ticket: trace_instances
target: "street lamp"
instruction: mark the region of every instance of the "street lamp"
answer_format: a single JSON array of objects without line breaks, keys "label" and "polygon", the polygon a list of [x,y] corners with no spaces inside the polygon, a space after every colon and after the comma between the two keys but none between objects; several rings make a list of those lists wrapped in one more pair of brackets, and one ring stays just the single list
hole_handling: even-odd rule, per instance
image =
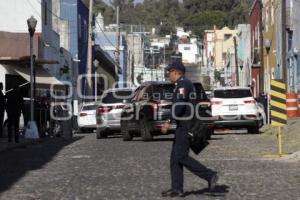
[{"label": "street lamp", "polygon": [[97,102],[97,71],[99,64],[99,62],[96,58],[93,63],[94,65],[94,83],[95,97],[95,102]]},{"label": "street lamp", "polygon": [[25,134],[25,138],[32,139],[38,139],[39,137],[38,130],[36,124],[36,123],[34,120],[34,84],[34,78],[33,53],[33,37],[35,32],[36,24],[37,26],[37,21],[32,15],[27,21],[28,29],[30,37],[30,99],[31,97],[30,106],[30,120],[28,123]]},{"label": "street lamp", "polygon": [[269,125],[270,123],[270,91],[271,85],[270,87],[271,81],[271,74],[270,65],[269,67],[270,60],[269,55],[272,43],[271,39],[266,39],[264,43],[265,48],[267,53],[267,66],[264,70],[265,75],[264,88],[266,94],[267,92],[267,119]]}]

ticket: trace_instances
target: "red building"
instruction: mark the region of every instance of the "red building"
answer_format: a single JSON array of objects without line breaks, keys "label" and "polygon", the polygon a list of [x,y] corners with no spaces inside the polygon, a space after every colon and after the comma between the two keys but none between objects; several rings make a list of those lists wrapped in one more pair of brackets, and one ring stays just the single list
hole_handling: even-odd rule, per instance
[{"label": "red building", "polygon": [[263,86],[264,81],[263,72],[263,56],[262,58],[263,52],[263,45],[262,24],[262,4],[261,0],[255,0],[251,8],[249,15],[249,19],[251,34],[251,66],[252,84],[253,88],[254,96],[258,96],[260,92],[262,92],[264,87]]}]

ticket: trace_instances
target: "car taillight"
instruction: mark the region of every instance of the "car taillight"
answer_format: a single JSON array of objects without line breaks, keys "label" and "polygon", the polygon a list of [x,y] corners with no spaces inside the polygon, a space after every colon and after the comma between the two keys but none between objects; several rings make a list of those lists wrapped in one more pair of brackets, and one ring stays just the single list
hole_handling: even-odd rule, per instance
[{"label": "car taillight", "polygon": [[211,100],[211,105],[219,105],[223,102],[221,101],[219,101],[213,100],[212,102]]},{"label": "car taillight", "polygon": [[247,100],[243,102],[246,104],[255,104],[257,102],[254,100]]},{"label": "car taillight", "polygon": [[112,109],[112,107],[102,106],[101,106],[97,108],[97,114],[101,114],[110,112]]},{"label": "car taillight", "polygon": [[87,116],[87,113],[80,113],[80,117]]}]

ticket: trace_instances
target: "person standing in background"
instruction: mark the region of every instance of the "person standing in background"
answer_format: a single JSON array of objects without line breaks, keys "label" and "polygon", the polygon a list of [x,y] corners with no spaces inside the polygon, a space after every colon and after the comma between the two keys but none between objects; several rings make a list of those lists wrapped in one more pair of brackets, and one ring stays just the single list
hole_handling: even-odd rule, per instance
[{"label": "person standing in background", "polygon": [[15,87],[12,91],[8,92],[6,96],[7,100],[6,105],[6,110],[8,118],[8,142],[12,142],[12,126],[14,129],[15,142],[18,143],[19,141],[19,124],[21,113],[21,112],[23,105],[23,98],[18,87]]},{"label": "person standing in background", "polygon": [[0,138],[4,137],[3,136],[3,122],[4,118],[5,106],[5,96],[2,91],[3,89],[3,84],[4,83],[0,82]]}]

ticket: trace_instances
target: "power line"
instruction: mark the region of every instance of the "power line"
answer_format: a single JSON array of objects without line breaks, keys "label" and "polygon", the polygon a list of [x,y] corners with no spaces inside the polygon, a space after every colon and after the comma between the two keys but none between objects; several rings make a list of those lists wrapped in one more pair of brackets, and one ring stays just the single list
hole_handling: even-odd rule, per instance
[{"label": "power line", "polygon": [[101,26],[97,20],[95,20],[96,23],[103,34],[106,40],[116,49],[116,47],[111,41],[105,33]]}]

